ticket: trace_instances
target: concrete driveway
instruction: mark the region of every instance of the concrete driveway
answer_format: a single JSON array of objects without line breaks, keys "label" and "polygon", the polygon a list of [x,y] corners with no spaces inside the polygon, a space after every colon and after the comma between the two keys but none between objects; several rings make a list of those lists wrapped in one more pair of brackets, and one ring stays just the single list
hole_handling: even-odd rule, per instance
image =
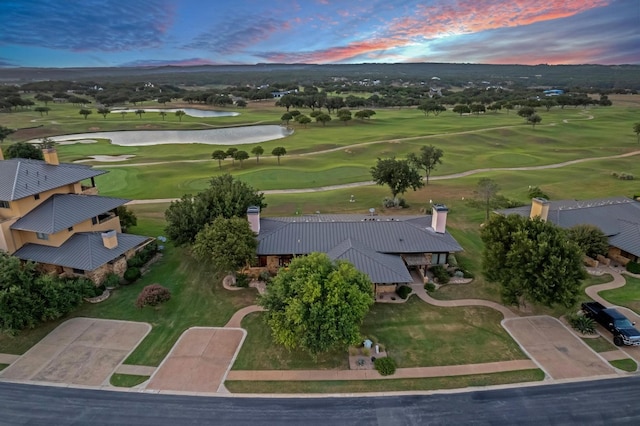
[{"label": "concrete driveway", "polygon": [[183,333],[167,356],[152,376],[146,388],[150,390],[160,390],[215,393],[224,389],[222,385],[237,355],[246,335],[246,331],[238,328],[194,327]]},{"label": "concrete driveway", "polygon": [[536,317],[513,318],[505,319],[502,323],[505,328],[531,358],[549,376],[554,379],[566,379],[599,376],[616,374],[614,368],[563,325],[559,320],[549,316],[534,316]]},{"label": "concrete driveway", "polygon": [[86,318],[72,318],[59,326],[7,368],[0,372],[0,379],[15,381],[34,381],[96,386],[107,384],[110,376],[149,332],[152,327],[146,323]]}]

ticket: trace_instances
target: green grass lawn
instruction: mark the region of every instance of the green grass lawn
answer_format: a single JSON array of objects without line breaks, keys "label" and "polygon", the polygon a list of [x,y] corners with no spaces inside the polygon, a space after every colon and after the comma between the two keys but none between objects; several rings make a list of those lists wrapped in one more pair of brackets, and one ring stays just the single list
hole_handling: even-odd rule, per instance
[{"label": "green grass lawn", "polygon": [[626,282],[625,286],[616,289],[603,291],[598,294],[602,297],[613,304],[627,307],[637,313],[640,313],[640,279],[624,275]]},{"label": "green grass lawn", "polygon": [[351,393],[374,392],[407,391],[423,391],[441,389],[451,389],[471,387],[480,387],[513,383],[534,382],[544,380],[544,373],[538,369],[518,371],[464,376],[415,379],[397,379],[354,381],[235,381],[225,381],[225,387],[233,393]]},{"label": "green grass lawn", "polygon": [[612,351],[618,349],[604,338],[600,336],[596,338],[584,338],[582,339],[590,348],[599,353],[603,352],[607,352]]},{"label": "green grass lawn", "polygon": [[0,371],[1,371],[9,366],[11,364],[4,364],[0,363]]},{"label": "green grass lawn", "polygon": [[628,359],[625,359],[610,361],[610,364],[619,369],[629,372],[633,372],[637,371],[638,366],[636,362],[632,359],[626,358]]},{"label": "green grass lawn", "polygon": [[110,384],[114,386],[121,387],[133,387],[142,383],[149,379],[149,376],[130,375],[124,374],[118,374],[116,373],[111,376],[110,380]]}]

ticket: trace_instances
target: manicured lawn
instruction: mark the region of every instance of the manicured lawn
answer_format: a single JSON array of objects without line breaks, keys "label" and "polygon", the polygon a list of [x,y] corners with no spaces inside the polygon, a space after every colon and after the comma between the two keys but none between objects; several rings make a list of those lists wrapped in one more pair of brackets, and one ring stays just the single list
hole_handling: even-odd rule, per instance
[{"label": "manicured lawn", "polygon": [[118,374],[116,373],[111,376],[110,380],[110,384],[114,386],[121,387],[133,387],[142,383],[149,379],[149,376],[130,375],[122,374]]},{"label": "manicured lawn", "polygon": [[627,307],[627,308],[631,309],[637,313],[640,313],[640,279],[626,275],[623,275],[626,281],[626,285],[621,288],[600,292],[600,296],[613,304]]},{"label": "manicured lawn", "polygon": [[232,368],[236,370],[305,369],[348,369],[348,355],[346,351],[334,351],[319,355],[315,358],[305,352],[298,350],[289,351],[284,347],[273,342],[270,330],[265,322],[263,313],[253,313],[244,318],[241,326],[247,330],[247,336],[235,362]]},{"label": "manicured lawn", "polygon": [[270,382],[264,381],[225,381],[225,387],[233,393],[350,393],[404,391],[423,391],[441,389],[451,389],[471,387],[479,387],[513,383],[534,382],[544,380],[544,373],[538,369],[476,375],[415,379],[396,379],[357,381],[274,381]]},{"label": "manicured lawn", "polygon": [[610,364],[617,368],[618,368],[624,371],[630,372],[634,372],[637,370],[638,366],[636,362],[632,359],[626,358],[628,359],[625,359],[610,361]]},{"label": "manicured lawn", "polygon": [[4,364],[0,363],[0,371],[1,371],[9,366],[11,364]]},{"label": "manicured lawn", "polygon": [[500,325],[503,316],[498,312],[488,308],[480,307],[440,308],[427,304],[413,295],[405,304],[392,304],[376,303],[365,320],[362,330],[363,336],[380,343],[386,348],[388,355],[395,359],[399,367],[433,366],[466,364],[521,359],[527,359],[518,346]]},{"label": "manicured lawn", "polygon": [[583,338],[582,340],[592,349],[596,352],[600,353],[603,352],[607,352],[612,351],[618,349],[603,337],[598,337],[596,338]]}]

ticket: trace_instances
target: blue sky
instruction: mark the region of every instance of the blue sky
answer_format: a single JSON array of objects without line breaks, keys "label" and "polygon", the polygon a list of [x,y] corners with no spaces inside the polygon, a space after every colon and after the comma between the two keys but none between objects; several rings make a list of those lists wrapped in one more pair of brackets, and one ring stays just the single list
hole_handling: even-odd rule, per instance
[{"label": "blue sky", "polygon": [[35,0],[0,0],[0,67],[75,67],[277,63],[451,62],[509,64],[640,64],[640,0],[383,0]]}]

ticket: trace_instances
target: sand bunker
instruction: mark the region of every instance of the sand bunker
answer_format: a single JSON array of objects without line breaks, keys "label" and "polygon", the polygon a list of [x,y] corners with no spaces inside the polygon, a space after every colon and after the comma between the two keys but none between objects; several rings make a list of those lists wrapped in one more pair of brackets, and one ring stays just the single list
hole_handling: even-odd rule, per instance
[{"label": "sand bunker", "polygon": [[116,156],[104,155],[93,155],[88,157],[91,159],[87,159],[75,161],[77,163],[93,161],[104,162],[115,162],[124,161],[129,159],[135,157],[135,155],[120,155]]},{"label": "sand bunker", "polygon": [[82,144],[89,144],[96,143],[99,141],[92,139],[81,139],[77,140],[73,140],[56,142],[60,145],[70,145],[79,143]]}]

